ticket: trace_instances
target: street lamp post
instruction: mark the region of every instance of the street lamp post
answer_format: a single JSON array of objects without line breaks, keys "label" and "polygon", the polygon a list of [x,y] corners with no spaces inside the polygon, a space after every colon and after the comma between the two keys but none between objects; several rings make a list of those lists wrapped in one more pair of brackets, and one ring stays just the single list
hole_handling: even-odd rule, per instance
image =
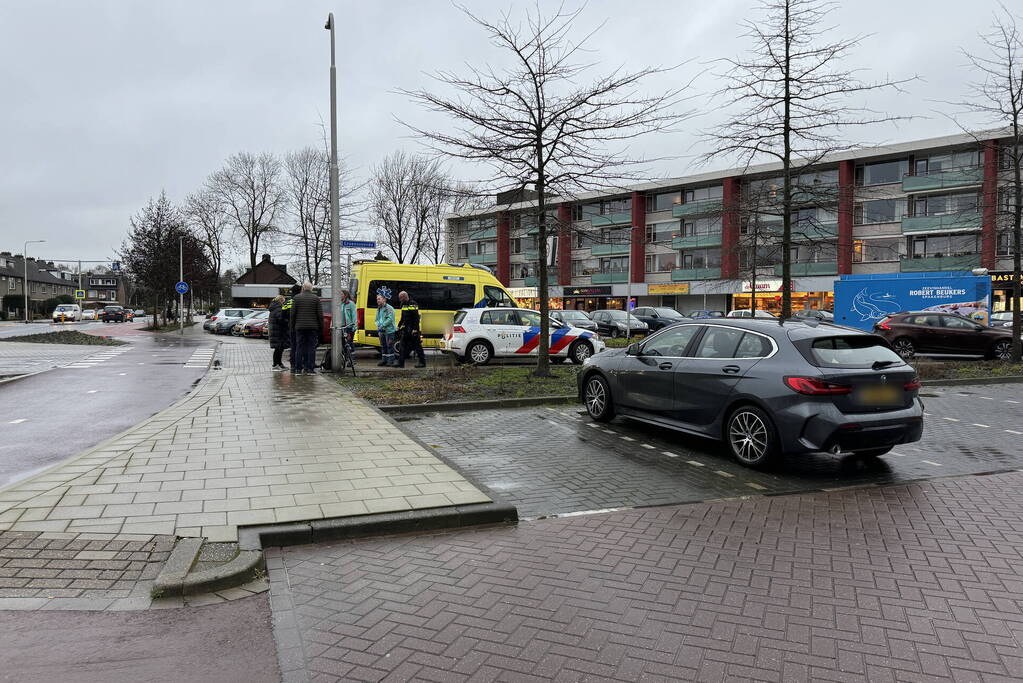
[{"label": "street lamp post", "polygon": [[340,260],[340,246],[338,190],[337,127],[336,76],[335,55],[335,25],[333,12],[329,14],[324,28],[330,31],[330,116],[331,150],[329,173],[331,235],[331,310],[332,314],[331,331],[331,367],[336,372],[342,372],[342,328],[340,298],[341,283]]},{"label": "street lamp post", "polygon": [[[183,282],[183,244],[184,234],[179,237],[179,282]],[[179,335],[183,335],[183,292],[179,291],[179,306],[178,310],[179,326]]]},{"label": "street lamp post", "polygon": [[25,311],[25,323],[29,323],[29,289],[28,266],[28,254],[27,249],[29,244],[36,243],[45,243],[47,240],[30,240],[25,242],[24,246],[23,255],[24,274],[23,287]]}]

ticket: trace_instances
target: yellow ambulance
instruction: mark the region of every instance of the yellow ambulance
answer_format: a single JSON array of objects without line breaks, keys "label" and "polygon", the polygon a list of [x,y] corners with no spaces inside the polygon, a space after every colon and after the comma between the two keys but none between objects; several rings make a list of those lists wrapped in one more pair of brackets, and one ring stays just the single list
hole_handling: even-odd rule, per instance
[{"label": "yellow ambulance", "polygon": [[439,341],[451,326],[454,313],[463,308],[484,307],[518,307],[515,300],[488,268],[469,264],[451,265],[447,264],[433,265],[402,264],[381,260],[357,261],[353,264],[350,291],[356,305],[358,325],[354,341],[358,345],[380,346],[376,323],[376,296],[381,293],[395,309],[396,323],[400,321],[401,314],[398,293],[405,290],[420,308],[423,348],[436,348]]}]

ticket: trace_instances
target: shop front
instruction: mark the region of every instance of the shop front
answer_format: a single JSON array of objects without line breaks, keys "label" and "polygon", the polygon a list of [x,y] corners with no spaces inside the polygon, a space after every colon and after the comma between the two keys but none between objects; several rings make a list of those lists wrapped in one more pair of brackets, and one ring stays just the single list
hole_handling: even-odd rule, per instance
[{"label": "shop front", "polygon": [[[751,297],[755,297],[757,310],[764,310],[776,315],[781,313],[783,296],[781,279],[765,279],[756,281],[756,293],[752,292],[751,284],[748,280],[742,283],[743,292],[734,294],[732,298],[731,308],[747,310],[751,308]],[[794,289],[791,293],[791,311],[796,311],[812,309],[834,311],[834,301],[833,282],[828,290],[807,290],[800,286],[800,282],[796,279]]]},{"label": "shop front", "polygon": [[625,297],[613,297],[613,286],[583,286],[575,287],[567,286],[563,288],[563,308],[568,309],[580,310],[588,312],[605,309],[625,310]]},{"label": "shop front", "polygon": [[[516,301],[519,307],[534,310],[539,310],[541,300],[538,296],[538,287],[523,287],[521,288],[509,288],[508,292]],[[562,287],[558,286],[548,286],[548,305],[550,310],[559,310],[563,308]]]},{"label": "shop front", "polygon": [[1011,303],[1015,278],[1013,271],[993,271],[990,273],[992,286],[992,312],[1008,311],[1012,310]]}]

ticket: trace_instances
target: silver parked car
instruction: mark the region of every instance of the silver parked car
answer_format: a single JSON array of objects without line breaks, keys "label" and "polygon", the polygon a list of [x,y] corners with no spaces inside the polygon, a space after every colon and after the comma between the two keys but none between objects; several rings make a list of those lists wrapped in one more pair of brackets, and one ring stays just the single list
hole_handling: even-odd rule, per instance
[{"label": "silver parked car", "polygon": [[624,349],[611,349],[587,359],[578,376],[580,397],[593,420],[608,421],[619,415],[725,442],[733,456],[744,466],[761,467],[780,455],[822,452],[880,456],[896,445],[918,441],[922,434],[923,407],[918,395],[920,384],[913,369],[881,337],[857,330],[814,321],[776,323],[746,319],[709,319],[678,323]]}]

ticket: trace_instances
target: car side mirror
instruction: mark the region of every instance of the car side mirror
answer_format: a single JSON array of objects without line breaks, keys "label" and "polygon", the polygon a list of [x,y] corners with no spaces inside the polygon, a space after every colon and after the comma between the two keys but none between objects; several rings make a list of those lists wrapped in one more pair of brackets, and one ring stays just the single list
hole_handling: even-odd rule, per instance
[{"label": "car side mirror", "polygon": [[627,347],[626,355],[633,356],[642,356],[640,345],[639,343],[633,343]]},{"label": "car side mirror", "polygon": [[976,325],[974,329],[979,332],[985,330],[985,327],[981,325]]}]

